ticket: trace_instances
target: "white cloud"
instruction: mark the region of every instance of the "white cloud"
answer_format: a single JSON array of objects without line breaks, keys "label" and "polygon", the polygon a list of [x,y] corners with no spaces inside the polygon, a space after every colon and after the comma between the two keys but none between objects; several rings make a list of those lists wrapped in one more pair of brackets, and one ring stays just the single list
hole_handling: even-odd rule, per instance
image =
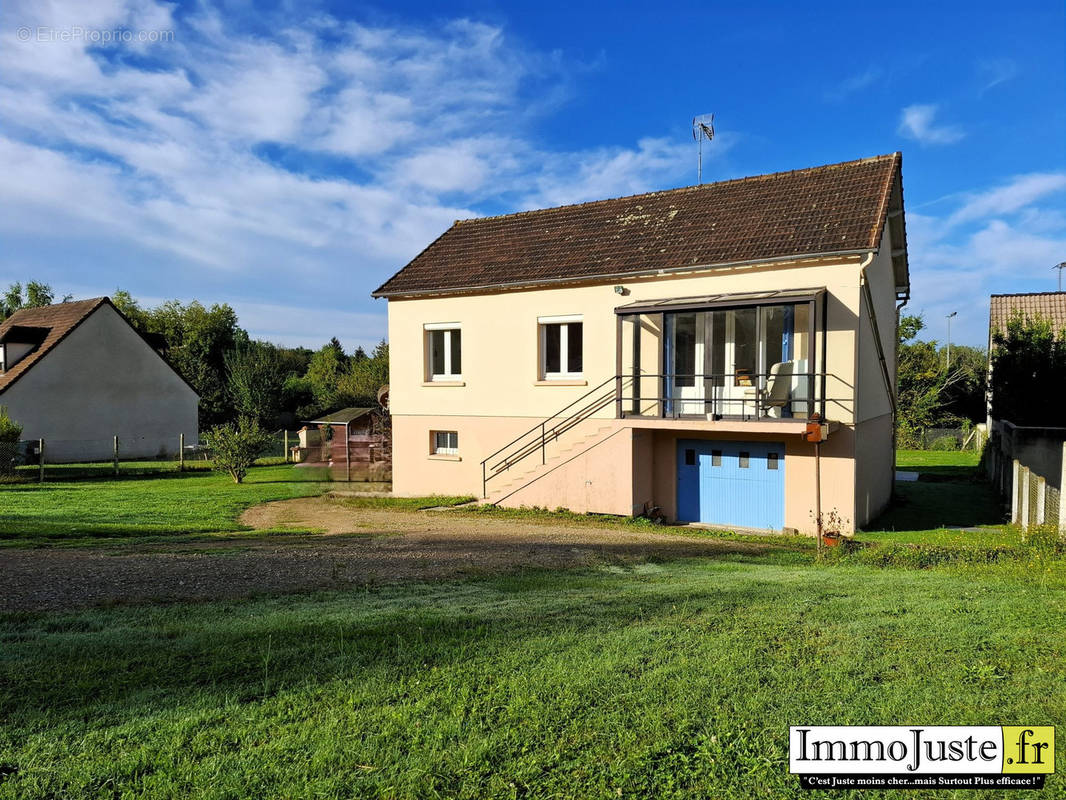
[{"label": "white cloud", "polygon": [[915,140],[922,144],[948,144],[956,142],[964,138],[965,132],[957,126],[935,124],[935,118],[938,112],[938,106],[934,104],[917,104],[908,106],[902,110],[898,131],[901,135]]},{"label": "white cloud", "polygon": [[[19,269],[51,281],[59,292],[80,284],[92,295],[125,288],[140,296],[172,296],[234,301],[254,335],[308,343],[346,333],[337,326],[364,326],[374,335],[346,334],[372,344],[383,330],[368,293],[458,218],[474,216],[478,207],[494,212],[662,188],[689,172],[692,157],[683,145],[649,137],[636,144],[578,152],[549,151],[525,133],[532,119],[570,91],[559,56],[535,52],[512,41],[500,27],[459,19],[428,28],[358,25],[326,16],[259,18],[253,34],[232,14],[202,3],[175,17],[173,5],[153,0],[25,2],[6,4],[0,26],[0,229],[5,243],[0,273]],[[172,39],[148,45],[93,47],[86,41],[20,41],[16,28],[174,30]],[[281,297],[295,309],[282,323]]]},{"label": "white cloud", "polygon": [[872,66],[862,72],[852,75],[824,92],[824,99],[831,101],[838,101],[843,100],[855,93],[871,86],[881,80],[884,76],[884,72],[881,68]]},{"label": "white cloud", "polygon": [[1066,173],[1035,173],[1014,177],[1009,183],[997,188],[968,196],[966,202],[949,217],[949,224],[957,224],[989,216],[1014,213],[1028,206],[1047,195],[1066,189]]}]

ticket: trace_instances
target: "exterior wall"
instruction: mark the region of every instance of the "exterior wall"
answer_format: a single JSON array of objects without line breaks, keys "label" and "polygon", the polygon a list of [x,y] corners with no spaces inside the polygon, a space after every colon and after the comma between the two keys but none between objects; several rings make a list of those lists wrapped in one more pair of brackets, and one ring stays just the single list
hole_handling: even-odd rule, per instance
[{"label": "exterior wall", "polygon": [[[857,334],[859,345],[856,351],[857,423],[872,419],[891,412],[891,405],[880,366],[869,311],[864,300],[860,305]],[[889,374],[894,390],[896,377],[896,331],[895,280],[891,257],[892,242],[886,225],[880,250],[866,270],[874,305],[883,351],[889,366]]]},{"label": "exterior wall", "polygon": [[886,508],[891,498],[895,474],[895,457],[893,437],[893,419],[891,413],[861,423],[856,427],[855,438],[856,448],[855,525],[860,528],[870,523]]},{"label": "exterior wall", "polygon": [[[803,266],[769,266],[704,272],[699,274],[622,280],[589,285],[389,301],[389,338],[391,352],[405,355],[392,360],[390,379],[390,409],[394,418],[410,415],[522,416],[531,418],[530,425],[561,409],[616,373],[616,307],[631,302],[667,298],[776,289],[827,287],[828,291],[827,395],[837,399],[827,410],[827,417],[849,424],[854,418],[856,323],[859,310],[858,258],[847,262],[816,262]],[[584,379],[575,383],[539,381],[538,316],[584,315]],[[462,385],[426,384],[424,324],[454,322],[462,325]],[[657,337],[650,330],[642,341],[642,367],[652,371]],[[620,282],[630,293],[622,298],[612,290]],[[603,417],[613,417],[613,409],[604,409]],[[821,356],[820,334],[814,347]]]},{"label": "exterior wall", "polygon": [[7,406],[10,416],[24,426],[24,439],[46,439],[46,460],[54,461],[112,457],[112,437],[119,436],[121,457],[150,457],[162,453],[177,454],[180,434],[184,433],[187,446],[198,442],[198,399],[195,393],[124,320],[106,303],[94,312],[0,396],[0,404]]}]

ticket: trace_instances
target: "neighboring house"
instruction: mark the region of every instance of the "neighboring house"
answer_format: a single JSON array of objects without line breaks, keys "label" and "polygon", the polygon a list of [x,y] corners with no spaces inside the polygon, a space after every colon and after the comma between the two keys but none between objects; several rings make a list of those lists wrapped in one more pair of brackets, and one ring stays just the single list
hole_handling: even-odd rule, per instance
[{"label": "neighboring house", "polygon": [[106,297],[17,311],[0,325],[0,405],[6,406],[11,417],[23,426],[23,439],[45,439],[46,459],[52,462],[110,458],[113,451],[113,437],[118,436],[121,457],[134,458],[177,454],[181,433],[188,447],[198,443],[198,396],[191,386],[171,367],[149,341],[136,330]]},{"label": "neighboring house", "polygon": [[[846,163],[531,212],[457,222],[373,294],[388,299],[395,492],[402,494],[471,494],[508,506],[524,505],[623,515],[660,514],[667,519],[740,527],[812,531],[819,482],[823,514],[835,509],[849,528],[872,520],[890,500],[894,474],[895,349],[898,308],[909,296],[900,153]],[[817,471],[814,445],[804,435],[814,415],[830,423]]]},{"label": "neighboring house", "polygon": [[988,426],[992,425],[992,394],[991,367],[994,335],[998,332],[1005,333],[1010,319],[1016,315],[1031,319],[1042,318],[1050,322],[1056,336],[1066,328],[1066,292],[1043,292],[1039,293],[995,294],[990,296],[990,308],[988,338],[988,380],[987,400]]}]

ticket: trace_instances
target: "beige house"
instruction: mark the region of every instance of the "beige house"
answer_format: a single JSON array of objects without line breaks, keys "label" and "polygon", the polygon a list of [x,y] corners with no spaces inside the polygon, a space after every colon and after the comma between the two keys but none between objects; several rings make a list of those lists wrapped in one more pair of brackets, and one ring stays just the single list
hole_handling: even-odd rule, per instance
[{"label": "beige house", "polygon": [[[666,519],[742,528],[813,531],[818,488],[824,515],[835,510],[847,528],[866,524],[890,499],[894,473],[895,349],[898,309],[909,296],[900,153],[846,163],[517,214],[457,222],[373,294],[389,300],[394,491],[401,494],[471,494],[505,506],[536,506],[623,515],[662,514]],[[810,420],[826,441],[811,443]]]},{"label": "beige house", "polygon": [[198,395],[146,338],[139,334],[106,297],[17,311],[0,325],[0,403],[14,420],[23,425],[23,439],[44,439],[49,462],[111,458],[115,436],[119,437],[120,454],[124,459],[176,454],[182,433],[188,446],[198,443]]}]

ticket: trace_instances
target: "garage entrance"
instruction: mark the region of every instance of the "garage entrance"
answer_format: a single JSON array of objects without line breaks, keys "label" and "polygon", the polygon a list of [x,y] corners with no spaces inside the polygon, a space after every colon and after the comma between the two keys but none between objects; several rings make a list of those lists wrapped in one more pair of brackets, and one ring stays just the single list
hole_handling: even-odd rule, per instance
[{"label": "garage entrance", "polygon": [[749,528],[782,530],[784,523],[784,447],[783,443],[713,441],[709,440],[678,440],[678,520]]}]

